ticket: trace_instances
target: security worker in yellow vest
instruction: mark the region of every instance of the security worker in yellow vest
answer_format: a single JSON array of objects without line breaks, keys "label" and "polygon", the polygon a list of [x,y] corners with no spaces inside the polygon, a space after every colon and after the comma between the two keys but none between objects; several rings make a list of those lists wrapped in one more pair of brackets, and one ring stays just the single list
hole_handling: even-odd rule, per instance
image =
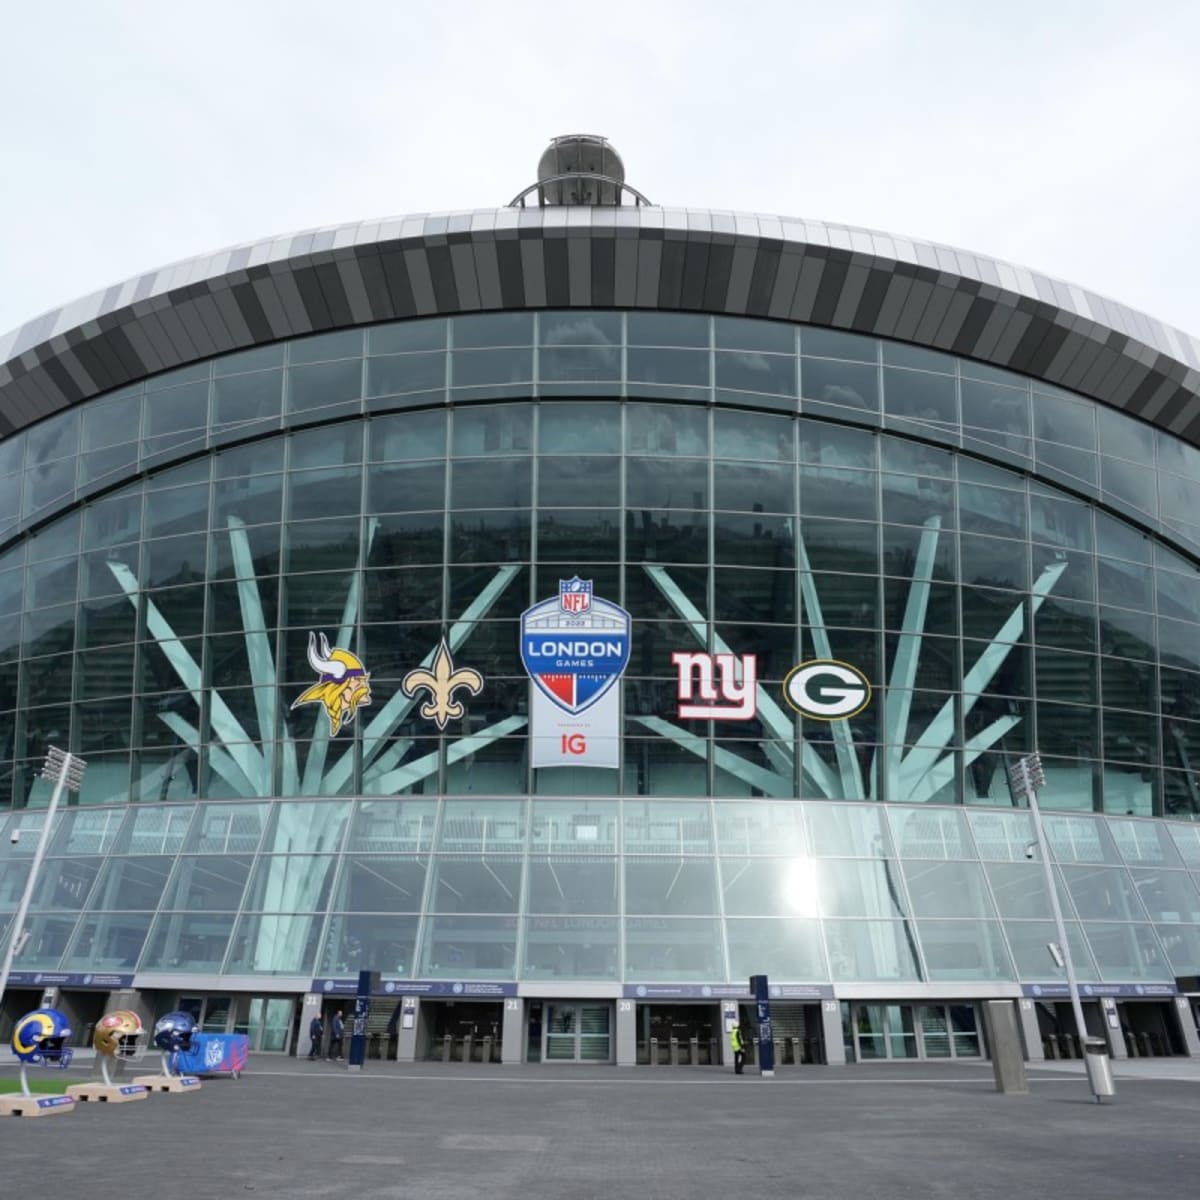
[{"label": "security worker in yellow vest", "polygon": [[744,1041],[740,1025],[735,1024],[730,1031],[730,1042],[734,1058],[734,1069],[736,1074],[742,1074],[746,1058]]}]

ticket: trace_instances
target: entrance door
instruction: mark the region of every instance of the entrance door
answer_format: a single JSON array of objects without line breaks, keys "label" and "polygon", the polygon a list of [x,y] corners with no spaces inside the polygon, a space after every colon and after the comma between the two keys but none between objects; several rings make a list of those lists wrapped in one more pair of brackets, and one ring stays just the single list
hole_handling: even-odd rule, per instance
[{"label": "entrance door", "polygon": [[547,1002],[544,1006],[544,1045],[542,1061],[611,1062],[611,1004],[604,1002]]},{"label": "entrance door", "polygon": [[918,1005],[917,1010],[917,1026],[919,1037],[918,1053],[921,1058],[980,1058],[981,1054],[975,1009],[970,1005]]},{"label": "entrance door", "polygon": [[891,1004],[843,1003],[843,1022],[848,1058],[854,1061],[948,1058],[980,1058],[981,1050],[976,1011],[974,1005],[936,1004]]},{"label": "entrance door", "polygon": [[[245,1031],[249,1038],[249,1048],[254,1051],[281,1052],[287,1050],[295,1003],[291,998],[251,997]],[[239,1024],[238,1032],[243,1032]]]}]

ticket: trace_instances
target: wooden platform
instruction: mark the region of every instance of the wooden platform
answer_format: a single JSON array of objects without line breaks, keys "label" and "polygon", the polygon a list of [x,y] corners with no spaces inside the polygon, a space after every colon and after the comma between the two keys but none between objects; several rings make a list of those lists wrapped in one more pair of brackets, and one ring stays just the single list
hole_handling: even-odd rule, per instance
[{"label": "wooden platform", "polygon": [[200,1079],[194,1076],[167,1076],[160,1074],[134,1077],[131,1083],[146,1087],[149,1091],[173,1094],[183,1094],[200,1091],[202,1085]]},{"label": "wooden platform", "polygon": [[15,1116],[38,1117],[57,1115],[73,1112],[75,1105],[75,1098],[69,1095],[35,1095],[27,1097],[20,1095],[5,1094],[0,1096],[0,1116],[10,1115]]},{"label": "wooden platform", "polygon": [[68,1086],[67,1095],[79,1101],[90,1102],[124,1103],[146,1099],[149,1093],[146,1087],[136,1083],[110,1086],[99,1082],[90,1082]]}]

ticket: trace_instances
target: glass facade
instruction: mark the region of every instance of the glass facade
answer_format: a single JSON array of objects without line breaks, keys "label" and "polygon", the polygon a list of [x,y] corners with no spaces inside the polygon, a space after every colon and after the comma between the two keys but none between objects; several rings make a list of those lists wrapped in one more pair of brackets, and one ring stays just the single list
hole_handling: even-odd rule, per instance
[{"label": "glass facade", "polygon": [[[805,801],[388,797],[342,801],[215,802],[67,810],[58,817],[29,918],[32,936],[21,956],[22,969],[283,976],[345,976],[373,968],[390,978],[621,982],[738,982],[751,972],[810,983],[987,984],[1058,979],[1044,947],[1055,935],[1040,865],[1025,856],[1033,834],[1027,812]],[[1048,820],[1058,891],[1081,983],[1159,982],[1200,972],[1200,838],[1194,825],[1063,813]],[[17,811],[0,824],[0,920],[12,916],[35,838],[9,843],[12,828],[33,828],[37,814]]]},{"label": "glass facade", "polygon": [[[37,893],[21,967],[276,976],[347,975],[368,964],[395,978],[647,982],[740,980],[753,969],[798,982],[978,983],[1049,979],[1050,906],[1007,782],[1007,761],[1036,747],[1043,757],[1062,897],[1082,980],[1132,983],[1200,972],[1200,846],[1192,826],[1137,818],[1200,816],[1200,568],[1200,452],[1167,434],[1078,396],[930,350],[812,327],[689,314],[574,310],[417,320],[292,340],[195,365],[91,401],[0,443],[6,545],[0,552],[0,805],[30,829],[49,793],[36,774],[51,742],[87,759],[83,789],[60,822]],[[519,655],[519,615],[575,574],[632,615],[632,654],[621,685],[618,770],[531,766],[530,684]],[[681,719],[675,653],[755,655],[755,712],[750,720]],[[845,721],[801,717],[784,699],[789,673],[812,658],[851,663],[871,683],[871,702]],[[313,684],[312,633],[354,654],[369,674],[370,700],[336,737],[320,705],[295,702]],[[461,717],[440,729],[401,684],[445,639],[455,661],[486,680]],[[0,838],[0,915],[17,907],[32,838],[12,848]],[[925,1039],[950,1038],[953,1013],[920,1014]],[[886,1020],[863,1010],[858,1037],[881,1040]]]}]

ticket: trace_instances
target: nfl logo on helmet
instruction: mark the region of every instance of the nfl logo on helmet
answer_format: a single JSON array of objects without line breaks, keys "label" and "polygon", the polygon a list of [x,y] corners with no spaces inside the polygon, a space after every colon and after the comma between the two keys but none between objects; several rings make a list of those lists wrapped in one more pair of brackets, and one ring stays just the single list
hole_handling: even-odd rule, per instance
[{"label": "nfl logo on helmet", "polygon": [[560,605],[563,611],[572,615],[578,615],[589,611],[592,604],[593,580],[584,581],[576,574],[569,580],[560,580],[559,597]]}]

